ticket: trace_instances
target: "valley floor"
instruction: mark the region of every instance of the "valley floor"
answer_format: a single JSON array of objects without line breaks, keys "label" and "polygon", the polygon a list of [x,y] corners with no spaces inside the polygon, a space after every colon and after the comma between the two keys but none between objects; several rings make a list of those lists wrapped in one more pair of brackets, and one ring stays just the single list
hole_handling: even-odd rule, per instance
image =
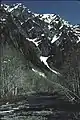
[{"label": "valley floor", "polygon": [[[80,112],[78,111],[76,112],[75,110],[69,111],[69,109],[65,109],[69,107],[66,107],[66,105],[61,103],[62,105],[59,105],[59,103],[54,97],[50,96],[17,96],[19,97],[14,97],[14,100],[13,98],[9,99],[4,98],[6,99],[3,100],[2,98],[0,101],[0,119],[3,120],[80,120]],[[70,107],[70,104],[67,103],[67,106],[69,105]],[[63,105],[65,106],[63,108],[62,104]],[[71,109],[73,109],[72,107]],[[65,110],[62,110],[63,109]]]}]

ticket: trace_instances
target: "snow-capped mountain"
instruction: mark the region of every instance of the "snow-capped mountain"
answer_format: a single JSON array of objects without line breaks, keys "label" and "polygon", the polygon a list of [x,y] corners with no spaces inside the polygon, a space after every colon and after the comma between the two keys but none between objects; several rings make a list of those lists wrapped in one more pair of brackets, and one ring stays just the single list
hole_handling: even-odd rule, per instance
[{"label": "snow-capped mountain", "polygon": [[[27,59],[29,59],[32,63],[38,67],[41,67],[45,69],[47,68],[47,69],[56,74],[59,75],[60,69],[64,63],[67,57],[68,52],[74,48],[79,44],[80,40],[80,26],[78,25],[73,25],[63,19],[58,15],[54,14],[38,14],[31,12],[28,8],[21,4],[14,4],[10,6],[5,4],[3,5],[1,5],[0,12],[0,21],[1,29],[0,27],[1,37],[3,37],[4,36],[9,43],[9,39],[11,39],[15,47],[19,48],[20,52],[25,55]],[[10,36],[10,38],[7,37]],[[32,69],[33,71],[33,68]]]}]

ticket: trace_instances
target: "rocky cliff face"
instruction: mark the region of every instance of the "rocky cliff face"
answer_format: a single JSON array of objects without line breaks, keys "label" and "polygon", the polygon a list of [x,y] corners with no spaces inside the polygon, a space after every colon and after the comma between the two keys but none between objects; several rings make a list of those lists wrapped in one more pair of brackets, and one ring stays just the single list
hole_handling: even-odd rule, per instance
[{"label": "rocky cliff face", "polygon": [[[79,51],[80,47],[80,26],[78,25],[72,25],[68,22],[63,19],[58,15],[52,14],[36,14],[32,12],[22,4],[18,4],[9,6],[4,4],[5,5],[1,5],[0,12],[0,37],[1,45],[7,43],[11,46],[14,46],[14,49],[18,50],[23,56],[24,54],[25,59],[31,63],[30,67],[33,72],[41,72],[45,75],[41,75],[46,77],[47,75],[45,71],[47,70],[48,71],[59,76],[62,74],[66,79],[72,81],[73,77],[74,79],[78,79],[78,82],[76,86],[79,85],[79,77],[80,71],[79,73],[80,55]],[[74,84],[71,85],[71,87],[75,90],[73,91],[77,91],[78,90],[74,89]],[[32,66],[35,66],[36,68],[35,70]],[[37,68],[37,70],[39,69],[41,71],[36,71]],[[77,71],[77,75],[76,73]],[[74,76],[73,74],[74,72]]]}]

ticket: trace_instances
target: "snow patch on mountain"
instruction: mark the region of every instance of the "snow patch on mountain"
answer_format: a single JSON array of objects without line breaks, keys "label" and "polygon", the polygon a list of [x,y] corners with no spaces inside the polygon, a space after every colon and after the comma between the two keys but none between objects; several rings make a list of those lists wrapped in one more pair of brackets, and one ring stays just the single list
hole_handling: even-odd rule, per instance
[{"label": "snow patch on mountain", "polygon": [[80,37],[78,37],[77,43],[79,43],[80,41]]},{"label": "snow patch on mountain", "polygon": [[49,69],[49,70],[58,75],[60,75],[60,73],[50,68],[47,62],[47,61],[50,56],[46,57],[42,56],[40,56],[41,63],[42,61]]},{"label": "snow patch on mountain", "polygon": [[39,39],[37,38],[34,39],[26,38],[26,40],[33,42],[37,47],[41,41],[42,40],[36,41]]},{"label": "snow patch on mountain", "polygon": [[33,68],[32,67],[32,71],[34,71],[34,72],[39,74],[41,76],[45,78],[46,78],[45,74],[41,72],[36,70]]},{"label": "snow patch on mountain", "polygon": [[49,25],[48,24],[49,31],[52,27],[53,29],[53,26]]},{"label": "snow patch on mountain", "polygon": [[4,22],[5,21],[7,20],[3,18],[0,19],[0,20]]},{"label": "snow patch on mountain", "polygon": [[51,42],[52,43],[53,43],[57,40],[59,39],[59,35],[57,38],[57,34],[56,36],[55,34]]},{"label": "snow patch on mountain", "polygon": [[53,43],[60,38],[60,37],[62,33],[61,32],[57,38],[57,35],[53,35],[55,36],[53,37],[51,43]]},{"label": "snow patch on mountain", "polygon": [[44,36],[44,34],[41,34],[41,36]]},{"label": "snow patch on mountain", "polygon": [[17,4],[13,6],[15,7],[10,8],[9,5],[4,4],[4,9],[9,12],[11,12],[15,9],[17,9],[20,5],[21,7],[22,3],[17,3]]},{"label": "snow patch on mountain", "polygon": [[38,14],[34,13],[35,17],[39,16],[40,21],[41,20],[43,20],[47,23],[50,23],[54,18],[55,20],[56,15],[52,14]]},{"label": "snow patch on mountain", "polygon": [[41,14],[34,13],[35,18],[36,17],[40,15]]},{"label": "snow patch on mountain", "polygon": [[33,26],[32,28],[27,31],[29,32],[33,29],[35,28]]}]

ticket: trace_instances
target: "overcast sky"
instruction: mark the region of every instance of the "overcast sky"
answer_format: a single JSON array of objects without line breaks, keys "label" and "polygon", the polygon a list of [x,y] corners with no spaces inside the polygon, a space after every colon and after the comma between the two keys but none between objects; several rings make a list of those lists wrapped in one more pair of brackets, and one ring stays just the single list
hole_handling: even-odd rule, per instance
[{"label": "overcast sky", "polygon": [[59,1],[61,0],[57,1],[58,0],[54,1],[34,1],[28,0],[30,1],[24,0],[26,1],[22,0],[23,1],[19,0],[13,0],[15,1],[8,0],[10,1],[6,0],[2,0],[2,3],[8,3],[6,4],[17,3],[22,3],[32,11],[36,13],[51,13],[55,14],[55,13],[60,15],[60,16],[66,20],[67,20],[73,24],[80,24],[80,2],[76,0],[77,1],[72,0],[74,1]]}]

